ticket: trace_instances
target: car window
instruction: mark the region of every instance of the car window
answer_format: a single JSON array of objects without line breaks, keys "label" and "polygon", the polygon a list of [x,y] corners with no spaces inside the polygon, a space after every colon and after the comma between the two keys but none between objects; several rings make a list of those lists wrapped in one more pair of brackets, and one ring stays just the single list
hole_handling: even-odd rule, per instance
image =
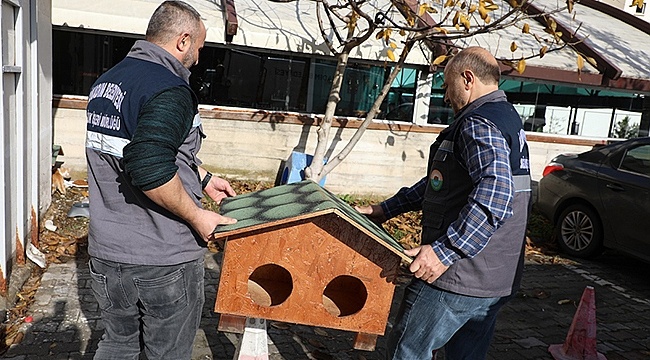
[{"label": "car window", "polygon": [[452,123],[454,119],[454,114],[452,109],[447,107],[435,106],[430,106],[428,116],[428,124],[440,124],[447,125]]},{"label": "car window", "polygon": [[413,103],[404,103],[392,109],[386,114],[385,119],[390,120],[395,120],[399,121],[412,122],[413,118]]},{"label": "car window", "polygon": [[650,145],[644,145],[628,150],[625,155],[621,163],[620,169],[648,176],[650,176]]}]

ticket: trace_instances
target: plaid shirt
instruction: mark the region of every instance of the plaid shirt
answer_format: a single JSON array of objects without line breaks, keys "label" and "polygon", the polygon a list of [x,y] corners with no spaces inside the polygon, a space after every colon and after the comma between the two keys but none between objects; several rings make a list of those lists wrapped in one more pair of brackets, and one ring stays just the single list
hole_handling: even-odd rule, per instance
[{"label": "plaid shirt", "polygon": [[[457,142],[457,148],[464,149],[459,155],[475,186],[469,195],[467,204],[462,208],[458,217],[448,228],[446,234],[431,245],[442,263],[448,266],[464,257],[471,258],[477,255],[487,244],[491,236],[502,223],[512,215],[512,202],[514,198],[514,185],[509,160],[510,148],[496,125],[484,118],[471,117],[466,119]],[[402,213],[422,209],[422,203],[429,177],[425,177],[410,187],[401,189],[392,197],[381,203],[382,208],[387,218],[391,218]]]}]

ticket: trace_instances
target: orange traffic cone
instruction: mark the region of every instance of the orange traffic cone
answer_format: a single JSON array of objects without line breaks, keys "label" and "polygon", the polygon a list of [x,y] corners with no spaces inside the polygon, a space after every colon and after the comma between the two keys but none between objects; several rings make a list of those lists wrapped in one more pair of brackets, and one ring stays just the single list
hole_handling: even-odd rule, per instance
[{"label": "orange traffic cone", "polygon": [[597,352],[596,345],[596,326],[595,303],[595,293],[593,287],[587,286],[583,293],[579,306],[575,314],[564,344],[558,344],[550,345],[548,350],[556,360],[607,360],[603,354]]}]

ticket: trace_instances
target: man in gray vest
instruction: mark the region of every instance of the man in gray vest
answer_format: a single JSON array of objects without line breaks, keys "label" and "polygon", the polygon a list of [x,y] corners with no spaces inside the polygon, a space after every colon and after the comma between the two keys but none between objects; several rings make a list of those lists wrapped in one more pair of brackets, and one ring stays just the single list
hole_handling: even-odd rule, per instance
[{"label": "man in gray vest", "polygon": [[405,290],[404,298],[388,340],[387,359],[431,359],[432,352],[444,346],[447,359],[485,359],[494,330],[497,312],[518,288],[522,271],[525,233],[531,195],[528,148],[520,117],[498,86],[500,75],[498,63],[487,50],[477,47],[470,47],[456,54],[444,68],[445,101],[450,104],[455,114],[455,122],[440,133],[430,150],[427,176],[409,188],[402,188],[397,194],[378,205],[361,207],[357,209],[379,223],[407,211],[422,210],[422,233],[421,246],[405,252],[415,258],[409,269],[416,276]]},{"label": "man in gray vest", "polygon": [[196,64],[206,36],[206,29],[197,11],[183,1],[166,1],[157,8],[150,19],[144,40],[136,41],[126,58],[102,75],[92,87],[88,98],[86,152],[88,169],[90,210],[89,243],[91,285],[101,311],[104,331],[94,359],[139,359],[142,343],[147,359],[189,359],[204,303],[204,255],[207,241],[218,224],[234,224],[234,220],[202,208],[200,201],[204,192],[217,202],[235,193],[227,181],[213,176],[202,167],[197,155],[203,136],[197,99],[189,85],[190,67]]}]

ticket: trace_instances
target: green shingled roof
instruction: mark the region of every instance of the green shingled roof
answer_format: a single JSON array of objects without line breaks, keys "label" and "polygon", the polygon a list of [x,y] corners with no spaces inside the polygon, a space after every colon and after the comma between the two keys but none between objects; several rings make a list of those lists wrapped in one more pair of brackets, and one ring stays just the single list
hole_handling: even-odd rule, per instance
[{"label": "green shingled roof", "polygon": [[220,207],[220,214],[237,219],[236,224],[218,226],[214,233],[217,238],[225,237],[232,233],[241,233],[244,229],[253,227],[258,228],[266,224],[286,221],[296,217],[312,214],[316,216],[333,212],[344,218],[383,245],[410,263],[411,259],[404,253],[404,248],[383,229],[358,212],[348,204],[314,182],[310,180],[305,180],[300,182],[278,186],[268,189],[224,199]]}]

